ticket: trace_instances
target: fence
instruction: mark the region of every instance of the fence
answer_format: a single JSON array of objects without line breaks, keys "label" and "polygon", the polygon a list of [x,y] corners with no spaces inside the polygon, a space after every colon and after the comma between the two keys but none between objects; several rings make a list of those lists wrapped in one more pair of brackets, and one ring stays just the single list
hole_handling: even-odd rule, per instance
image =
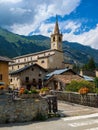
[{"label": "fence", "polygon": [[57,96],[58,100],[68,101],[69,102],[83,105],[87,106],[98,107],[98,94],[94,93],[89,93],[85,95],[82,95],[78,93],[74,92],[66,92],[56,91],[53,93]]}]

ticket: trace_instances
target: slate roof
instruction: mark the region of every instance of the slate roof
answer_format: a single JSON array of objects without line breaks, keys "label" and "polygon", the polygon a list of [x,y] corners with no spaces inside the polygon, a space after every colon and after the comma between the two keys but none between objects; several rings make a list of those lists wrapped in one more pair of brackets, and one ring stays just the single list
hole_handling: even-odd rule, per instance
[{"label": "slate roof", "polygon": [[10,58],[6,57],[0,56],[0,61],[8,62],[12,62],[12,60]]},{"label": "slate roof", "polygon": [[32,64],[34,65],[29,65],[22,68],[13,72],[8,73],[11,75],[17,74],[24,71],[25,70],[29,69],[31,67],[37,66],[45,71],[47,70],[43,68],[37,64]]},{"label": "slate roof", "polygon": [[46,80],[53,76],[54,75],[58,75],[68,71],[69,70],[71,70],[69,68],[65,68],[65,69],[54,70],[54,71],[46,75],[45,78]]},{"label": "slate roof", "polygon": [[93,77],[88,77],[90,76],[83,75],[83,78],[87,81],[92,81],[93,83],[94,79]]}]

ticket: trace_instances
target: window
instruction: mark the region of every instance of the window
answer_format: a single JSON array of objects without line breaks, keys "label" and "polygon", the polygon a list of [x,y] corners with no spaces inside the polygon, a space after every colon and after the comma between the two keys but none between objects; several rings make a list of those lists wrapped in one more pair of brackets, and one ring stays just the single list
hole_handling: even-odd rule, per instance
[{"label": "window", "polygon": [[59,37],[59,42],[61,42],[61,37]]},{"label": "window", "polygon": [[29,82],[29,77],[25,77],[25,81],[28,82]]},{"label": "window", "polygon": [[19,65],[18,68],[19,70]]},{"label": "window", "polygon": [[26,62],[26,59],[24,59],[24,62]]},{"label": "window", "polygon": [[55,41],[55,37],[53,37],[53,41]]},{"label": "window", "polygon": [[32,71],[34,71],[34,68],[32,68]]},{"label": "window", "polygon": [[41,74],[39,74],[39,77],[41,77]]},{"label": "window", "polygon": [[10,79],[10,82],[12,82],[12,79]]},{"label": "window", "polygon": [[41,63],[44,63],[46,61],[42,60]]},{"label": "window", "polygon": [[2,74],[0,74],[0,80],[2,80],[3,76],[2,78]]}]

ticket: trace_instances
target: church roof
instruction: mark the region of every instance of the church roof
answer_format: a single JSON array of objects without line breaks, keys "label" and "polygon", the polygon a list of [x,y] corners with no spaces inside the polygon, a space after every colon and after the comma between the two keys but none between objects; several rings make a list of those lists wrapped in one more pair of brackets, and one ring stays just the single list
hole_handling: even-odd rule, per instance
[{"label": "church roof", "polygon": [[55,51],[62,52],[62,51],[54,49],[50,49],[48,50],[42,51],[40,52],[32,53],[24,55],[18,56],[13,58],[13,60],[26,57],[37,55],[46,53],[47,52],[54,52]]},{"label": "church roof", "polygon": [[44,70],[44,71],[48,71],[42,67],[41,66],[37,64],[32,64],[34,65],[29,65],[15,71],[8,73],[11,75],[17,74],[22,72],[32,67],[36,66]]},{"label": "church roof", "polygon": [[6,57],[0,56],[0,61],[8,62],[12,62],[12,60],[10,58]]}]

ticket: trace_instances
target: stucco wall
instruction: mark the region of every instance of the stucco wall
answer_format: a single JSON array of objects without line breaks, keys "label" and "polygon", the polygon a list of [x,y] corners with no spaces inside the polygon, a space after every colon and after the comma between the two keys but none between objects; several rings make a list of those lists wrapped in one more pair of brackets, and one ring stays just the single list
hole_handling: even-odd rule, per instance
[{"label": "stucco wall", "polygon": [[0,81],[5,83],[5,85],[3,86],[7,87],[9,83],[8,74],[8,62],[1,62],[0,60],[0,74],[2,74],[2,80],[0,80]]},{"label": "stucco wall", "polygon": [[16,122],[24,122],[29,121],[36,120],[36,117],[40,116],[44,116],[42,117],[47,118],[48,116],[48,105],[45,99],[26,99],[14,100],[14,101],[10,99],[9,99],[7,95],[0,95],[0,123]]}]

